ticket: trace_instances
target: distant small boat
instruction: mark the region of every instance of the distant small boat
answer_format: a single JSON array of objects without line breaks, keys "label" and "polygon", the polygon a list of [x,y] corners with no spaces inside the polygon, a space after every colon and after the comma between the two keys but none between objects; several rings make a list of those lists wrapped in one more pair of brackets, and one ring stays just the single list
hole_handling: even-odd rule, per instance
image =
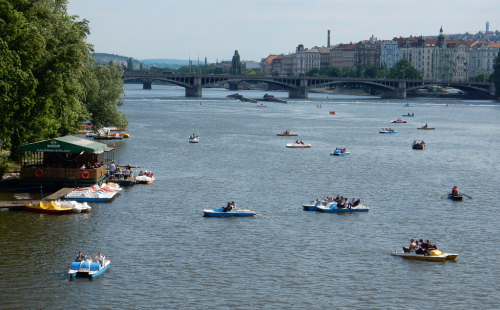
[{"label": "distant small boat", "polygon": [[155,182],[155,180],[154,176],[142,175],[143,176],[139,175],[135,177],[136,183],[137,184],[147,184],[147,185],[151,184]]},{"label": "distant small boat", "polygon": [[336,115],[336,112],[334,111],[330,111],[330,115]]},{"label": "distant small boat", "polygon": [[87,132],[86,135],[86,137],[94,137],[94,133],[92,132]]},{"label": "distant small boat", "polygon": [[396,133],[398,132],[393,129],[389,129],[383,128],[383,129],[378,132],[381,133],[386,133],[393,134],[391,133]]},{"label": "distant small boat", "polygon": [[287,143],[286,146],[288,148],[311,148],[311,144],[301,143]]},{"label": "distant small boat", "polygon": [[404,105],[404,107],[411,107],[413,105],[411,105],[407,103],[407,104]]},{"label": "distant small boat", "polygon": [[419,143],[418,142],[414,142],[412,145],[412,149],[420,150],[424,150],[425,148],[425,142],[423,141]]},{"label": "distant small boat", "polygon": [[194,136],[196,137],[190,136],[189,141],[189,143],[199,143],[199,136]]},{"label": "distant small boat", "polygon": [[297,133],[285,132],[281,132],[283,133],[278,133],[277,136],[298,136],[298,134]]},{"label": "distant small boat", "polygon": [[411,114],[401,115],[404,117],[414,117],[414,114],[413,113]]},{"label": "distant small boat", "polygon": [[258,104],[260,105],[257,105],[257,107],[267,107],[267,105],[262,104]]},{"label": "distant small boat", "polygon": [[239,209],[235,207],[234,207],[229,211],[224,212],[224,209],[225,208],[221,207],[213,210],[204,209],[203,212],[205,217],[248,217],[256,215],[255,211],[246,209]]},{"label": "distant small boat", "polygon": [[405,120],[403,120],[399,118],[396,120],[391,121],[391,123],[409,123]]},{"label": "distant small boat", "polygon": [[360,212],[366,212],[370,211],[368,206],[364,206],[360,204],[359,205],[348,208],[338,208],[338,204],[335,202],[330,202],[325,206],[321,205],[316,207],[320,212],[329,213],[339,213]]},{"label": "distant small boat", "polygon": [[435,130],[435,128],[434,127],[422,126],[423,127],[419,127],[416,129],[427,130]]},{"label": "distant small boat", "polygon": [[451,193],[449,194],[448,194],[447,198],[450,199],[457,201],[462,201],[464,196],[462,195],[464,194],[461,194],[455,195]]},{"label": "distant small boat", "polygon": [[341,156],[350,155],[350,152],[344,149],[337,149],[335,150],[333,150],[335,151],[329,154],[332,156]]}]

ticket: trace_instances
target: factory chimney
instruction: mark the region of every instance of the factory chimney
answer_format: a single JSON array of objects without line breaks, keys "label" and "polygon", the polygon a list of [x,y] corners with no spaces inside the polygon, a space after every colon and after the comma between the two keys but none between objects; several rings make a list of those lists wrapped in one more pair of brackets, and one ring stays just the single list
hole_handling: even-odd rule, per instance
[{"label": "factory chimney", "polygon": [[330,48],[330,30],[328,30],[328,34],[327,47]]}]

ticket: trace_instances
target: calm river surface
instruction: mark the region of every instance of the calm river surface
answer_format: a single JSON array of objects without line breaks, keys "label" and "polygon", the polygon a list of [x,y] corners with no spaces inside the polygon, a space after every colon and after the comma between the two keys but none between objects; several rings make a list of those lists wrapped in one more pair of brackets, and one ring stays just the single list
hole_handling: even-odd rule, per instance
[{"label": "calm river surface", "polygon": [[[64,309],[71,308],[100,309],[306,309],[350,308],[405,309],[498,308],[500,263],[499,204],[500,106],[491,102],[479,101],[393,100],[313,94],[306,100],[289,100],[288,104],[269,103],[267,108],[226,98],[231,92],[221,89],[203,89],[203,99],[184,98],[184,89],[168,86],[153,86],[153,90],[142,90],[142,85],[126,85],[125,105],[120,108],[128,117],[131,139],[117,141],[116,160],[122,165],[139,165],[155,172],[155,184],[130,186],[109,203],[93,204],[91,213],[54,216],[19,211],[0,212],[0,308]],[[442,251],[459,253],[457,262],[436,263],[414,261],[390,256],[390,252],[408,244],[410,238],[431,239]],[[327,194],[360,199],[371,208],[364,214],[326,214],[302,211],[302,204]],[[69,266],[79,250],[94,256],[100,250],[112,260],[111,268],[102,276],[93,280],[67,278]],[[253,209],[259,214],[253,218],[203,218],[202,209],[224,206],[229,201],[235,201],[238,206]],[[295,141],[295,137],[276,137],[285,129],[299,133],[299,139],[312,144],[312,149],[286,149],[285,144]],[[457,202],[439,198],[455,185],[475,199]],[[416,114],[407,124],[390,124],[391,120],[409,112]],[[336,157],[328,155],[337,147],[344,147],[351,151],[351,156]],[[427,148],[423,151],[411,150],[412,140],[425,140]],[[246,97],[257,98],[265,94],[260,91],[238,91]],[[385,135],[377,133],[383,127],[397,128],[398,134]],[[193,133],[200,136],[200,144],[188,144],[188,136]],[[437,130],[425,131],[415,129],[426,123]],[[288,93],[268,92],[278,97],[286,97]],[[334,109],[338,115],[328,115]]]}]

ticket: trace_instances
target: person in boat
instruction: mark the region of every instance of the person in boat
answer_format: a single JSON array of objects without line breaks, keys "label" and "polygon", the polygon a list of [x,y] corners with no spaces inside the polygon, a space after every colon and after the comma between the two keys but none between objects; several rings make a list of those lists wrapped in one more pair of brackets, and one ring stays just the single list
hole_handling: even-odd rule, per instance
[{"label": "person in boat", "polygon": [[300,144],[303,145],[304,145],[303,141],[301,139]]},{"label": "person in boat", "polygon": [[347,209],[348,208],[350,208],[350,204],[348,198],[346,197],[344,201],[343,207]]},{"label": "person in boat", "polygon": [[338,203],[340,201],[340,197],[338,194],[334,200],[334,201]]},{"label": "person in boat", "polygon": [[102,264],[100,265],[103,266],[104,262],[104,256],[100,253],[102,252],[98,252],[97,256],[94,258],[94,262]]},{"label": "person in boat", "polygon": [[296,140],[295,144],[299,144],[299,140]]},{"label": "person in boat", "polygon": [[428,126],[427,122],[424,126],[424,128],[427,128]]},{"label": "person in boat", "polygon": [[357,207],[360,203],[360,199],[358,198],[353,204],[354,207]]},{"label": "person in boat", "polygon": [[437,246],[435,244],[431,244],[429,240],[427,240],[427,250],[429,251],[433,250],[437,250]]},{"label": "person in boat", "polygon": [[144,175],[143,171],[139,171],[141,172],[137,175],[139,176],[143,176]]},{"label": "person in boat", "polygon": [[454,186],[451,192],[452,192],[452,194],[456,196],[457,195],[459,195],[459,190],[457,186]]},{"label": "person in boat", "polygon": [[232,210],[232,207],[231,202],[228,202],[226,207],[224,208],[222,212],[228,212]]},{"label": "person in boat", "polygon": [[85,261],[86,258],[85,255],[84,256],[80,250],[79,252],[76,258],[75,257],[75,262],[80,262]]},{"label": "person in boat", "polygon": [[416,244],[413,238],[412,240],[411,238],[409,247],[403,247],[403,251],[406,253],[408,253],[412,250],[414,250]]},{"label": "person in boat", "polygon": [[416,241],[416,244],[414,248],[416,254],[425,254],[424,250],[422,248],[420,241]]}]

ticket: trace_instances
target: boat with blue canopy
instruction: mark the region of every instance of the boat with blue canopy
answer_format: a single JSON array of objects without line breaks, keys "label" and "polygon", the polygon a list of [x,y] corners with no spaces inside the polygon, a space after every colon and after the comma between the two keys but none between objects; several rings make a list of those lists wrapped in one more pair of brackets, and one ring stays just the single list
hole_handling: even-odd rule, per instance
[{"label": "boat with blue canopy", "polygon": [[329,154],[332,156],[341,156],[350,155],[350,152],[345,149],[346,148],[342,149],[337,148],[338,149],[334,150],[335,151]]},{"label": "boat with blue canopy", "polygon": [[331,202],[326,205],[327,206],[319,205],[317,207],[318,211],[325,213],[339,213],[360,212],[368,212],[370,207],[359,204],[355,206],[352,206],[348,208],[339,208],[337,203],[335,202]]},{"label": "boat with blue canopy", "polygon": [[73,262],[68,273],[70,277],[88,277],[93,278],[102,275],[110,266],[110,261],[104,257],[102,264],[89,259],[79,262]]}]

